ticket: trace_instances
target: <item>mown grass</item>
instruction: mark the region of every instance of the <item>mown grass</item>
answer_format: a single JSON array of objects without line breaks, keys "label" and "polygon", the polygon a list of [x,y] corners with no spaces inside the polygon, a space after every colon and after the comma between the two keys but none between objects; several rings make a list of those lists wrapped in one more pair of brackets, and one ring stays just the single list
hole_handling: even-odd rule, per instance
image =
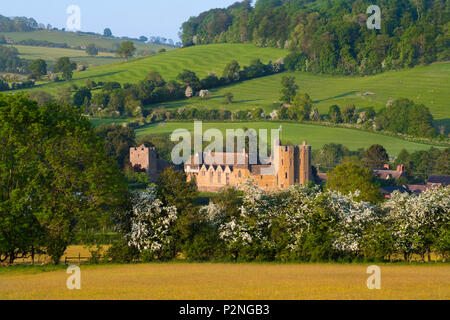
[{"label": "mown grass", "polygon": [[[431,145],[424,144],[408,141],[398,138],[375,133],[352,129],[328,127],[323,126],[297,123],[263,122],[231,122],[227,123],[219,122],[206,122],[202,124],[204,131],[212,128],[216,128],[222,131],[225,137],[225,129],[234,129],[245,128],[258,130],[263,129],[267,129],[270,136],[270,129],[278,129],[282,125],[281,139],[283,143],[300,144],[305,140],[311,145],[313,149],[319,149],[325,144],[333,142],[342,144],[352,150],[356,150],[360,148],[367,148],[374,144],[380,144],[384,146],[390,155],[396,156],[404,147],[410,152],[430,149]],[[177,129],[186,129],[193,132],[193,122],[168,122],[148,125],[136,130],[137,138],[150,134],[161,133],[170,134]]]},{"label": "mown grass", "polygon": [[[135,83],[144,79],[147,73],[151,70],[157,71],[167,80],[174,80],[179,73],[186,69],[196,72],[201,79],[211,73],[215,73],[221,77],[225,65],[234,59],[238,60],[241,65],[249,65],[253,59],[260,58],[262,62],[266,63],[270,60],[274,61],[285,56],[287,52],[284,50],[272,48],[259,48],[250,44],[215,44],[213,45],[197,46],[174,50],[152,56],[144,57],[122,62],[95,67],[82,72],[74,72],[73,80],[70,82],[80,85],[84,85],[87,78],[97,82],[116,81],[122,83]],[[62,86],[68,86],[64,81],[59,83],[50,83],[41,85],[31,90],[42,90],[55,93]]]},{"label": "mown grass", "polygon": [[[188,107],[235,110],[246,110],[261,106],[268,113],[275,109],[274,104],[280,100],[281,78],[286,75],[295,77],[301,92],[307,92],[314,102],[314,107],[318,108],[322,114],[327,113],[330,106],[337,103],[341,108],[353,104],[360,110],[371,106],[378,110],[385,106],[390,99],[408,98],[418,103],[423,103],[429,108],[435,119],[445,119],[450,122],[450,92],[449,88],[450,78],[450,62],[446,63],[438,63],[427,66],[418,66],[414,68],[397,71],[391,71],[378,75],[363,77],[352,77],[321,75],[299,72],[290,72],[259,78],[225,87],[211,90],[211,95],[209,99],[194,98],[187,100],[152,105],[151,107],[163,106],[169,108]],[[227,104],[223,95],[227,92],[232,92],[234,96],[234,104]],[[363,95],[368,92],[375,93],[372,95]]]},{"label": "mown grass", "polygon": [[81,267],[81,290],[67,290],[66,285],[67,275],[64,269],[40,273],[18,272],[0,273],[0,299],[194,299],[366,299],[441,299],[446,300],[450,298],[450,266],[445,264],[427,265],[406,265],[378,264],[381,268],[381,290],[369,290],[365,284],[369,276],[366,272],[368,264],[270,264],[182,263],[157,263],[155,264],[82,266]]}]

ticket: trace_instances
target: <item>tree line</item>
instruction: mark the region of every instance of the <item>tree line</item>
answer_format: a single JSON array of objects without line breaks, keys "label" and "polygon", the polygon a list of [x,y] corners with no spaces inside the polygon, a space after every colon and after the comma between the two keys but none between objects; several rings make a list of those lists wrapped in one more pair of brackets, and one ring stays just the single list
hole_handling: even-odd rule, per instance
[{"label": "tree line", "polygon": [[410,261],[415,254],[424,261],[427,255],[430,262],[432,252],[440,254],[444,260],[448,258],[449,248],[449,219],[450,187],[431,189],[417,196],[395,192],[387,202],[376,204],[358,200],[359,192],[341,193],[334,190],[331,185],[323,190],[316,185],[294,186],[285,191],[266,194],[250,182],[239,187],[226,189],[211,199],[209,205],[197,207],[192,205],[195,198],[195,186],[185,182],[183,173],[169,169],[163,173],[158,183],[141,193],[133,193],[131,197],[132,209],[120,218],[119,227],[123,240],[113,245],[109,250],[107,258],[117,262],[172,260],[181,252],[186,259],[194,261],[217,260],[224,261],[302,261],[307,262],[330,261]]},{"label": "tree line", "polygon": [[409,67],[419,64],[449,60],[449,55],[446,37],[448,18],[449,2],[442,0],[421,0],[417,1],[395,0],[385,2],[381,5],[382,17],[381,30],[369,30],[366,25],[367,16],[366,11],[373,2],[366,0],[349,0],[314,2],[307,0],[258,0],[253,8],[250,0],[237,2],[225,9],[211,9],[183,23],[181,37],[184,46],[214,43],[252,43],[262,47],[269,46],[289,49],[290,53],[286,60],[286,67],[290,70],[307,71],[317,73],[346,74],[373,74],[388,70]]}]

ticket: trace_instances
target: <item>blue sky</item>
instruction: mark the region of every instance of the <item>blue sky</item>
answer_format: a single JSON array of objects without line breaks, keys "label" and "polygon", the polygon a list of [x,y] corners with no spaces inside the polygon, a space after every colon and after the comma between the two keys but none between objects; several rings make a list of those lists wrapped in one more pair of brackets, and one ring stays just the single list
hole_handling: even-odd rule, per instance
[{"label": "blue sky", "polygon": [[69,5],[78,5],[81,10],[81,31],[89,31],[102,33],[105,27],[109,27],[115,36],[128,36],[132,37],[158,35],[178,41],[178,34],[181,24],[189,18],[209,9],[227,7],[238,0],[130,0],[124,1],[102,0],[30,0],[24,1],[18,0],[14,1],[2,0],[0,7],[0,14],[8,17],[17,16],[34,17],[38,23],[50,24],[55,27],[61,28],[66,26],[66,22],[69,16],[66,12]]}]

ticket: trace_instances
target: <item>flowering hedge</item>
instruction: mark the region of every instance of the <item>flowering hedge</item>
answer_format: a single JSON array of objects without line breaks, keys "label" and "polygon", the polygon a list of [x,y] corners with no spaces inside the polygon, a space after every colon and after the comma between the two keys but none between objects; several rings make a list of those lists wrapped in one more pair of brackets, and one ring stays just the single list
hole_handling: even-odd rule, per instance
[{"label": "flowering hedge", "polygon": [[[199,215],[216,233],[221,242],[220,249],[213,253],[209,252],[211,259],[230,259],[248,261],[339,261],[359,259],[375,260],[389,260],[400,253],[409,261],[412,254],[418,254],[424,259],[426,254],[433,251],[441,254],[445,259],[450,252],[449,237],[450,187],[430,189],[419,195],[412,195],[395,192],[389,200],[379,206],[368,202],[356,201],[358,194],[345,195],[332,191],[323,191],[317,186],[294,186],[285,191],[274,193],[265,193],[251,183],[246,183],[234,191],[239,203],[221,202],[213,199],[209,205],[200,208]],[[142,250],[150,250],[156,254],[170,242],[171,227],[176,219],[176,207],[166,208],[162,206],[152,189],[135,199],[133,222],[133,231],[129,234],[130,243]]]}]

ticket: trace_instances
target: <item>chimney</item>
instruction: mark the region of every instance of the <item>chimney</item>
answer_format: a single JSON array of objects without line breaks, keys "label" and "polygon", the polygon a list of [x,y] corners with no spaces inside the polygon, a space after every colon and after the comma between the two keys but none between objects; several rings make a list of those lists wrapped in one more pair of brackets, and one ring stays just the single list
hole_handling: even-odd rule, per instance
[{"label": "chimney", "polygon": [[404,171],[404,165],[398,165],[397,167],[397,171],[403,173]]},{"label": "chimney", "polygon": [[383,168],[387,170],[391,169],[390,168],[389,164],[384,164]]}]

